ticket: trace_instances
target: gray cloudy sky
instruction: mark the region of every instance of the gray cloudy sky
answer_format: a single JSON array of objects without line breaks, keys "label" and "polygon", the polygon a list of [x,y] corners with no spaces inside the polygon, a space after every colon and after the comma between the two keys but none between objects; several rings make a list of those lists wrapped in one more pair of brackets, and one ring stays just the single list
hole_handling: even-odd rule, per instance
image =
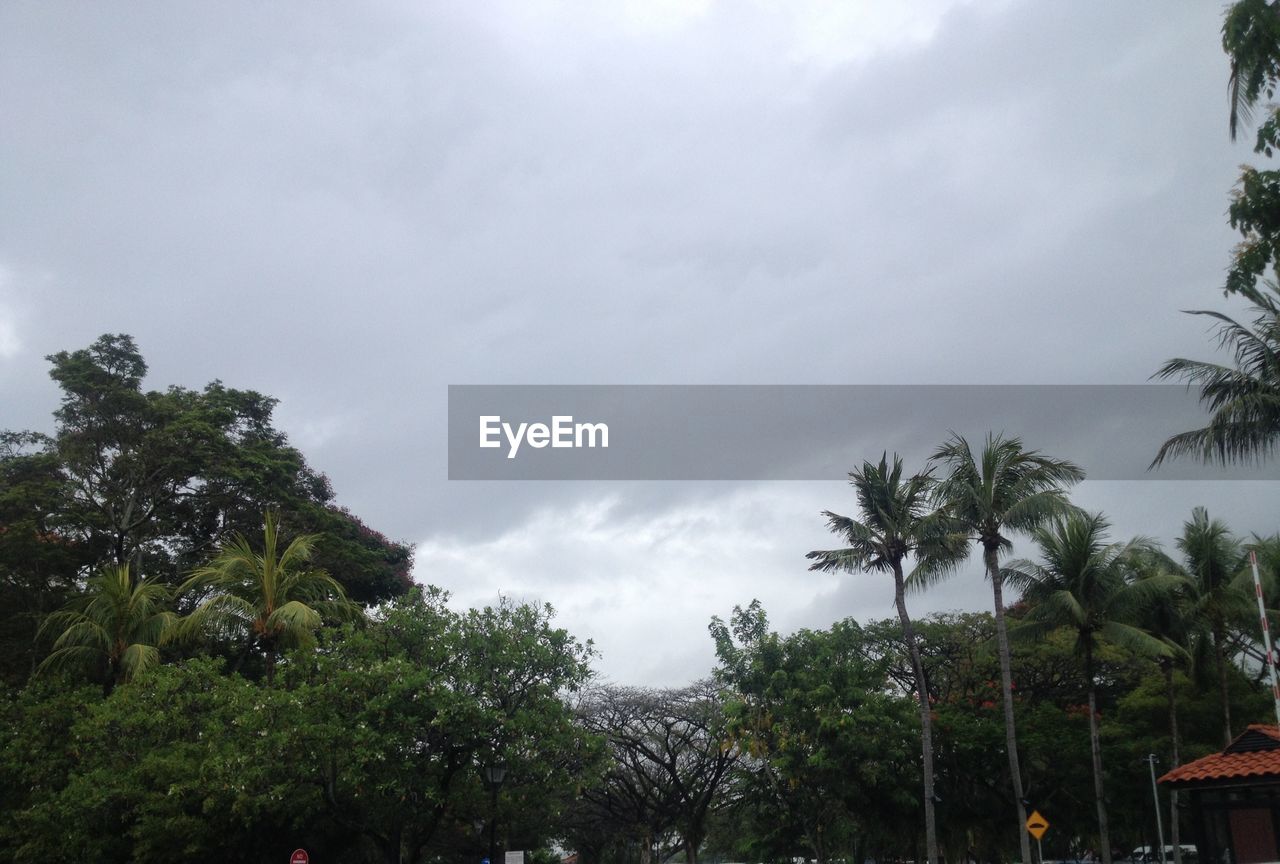
[{"label": "gray cloudy sky", "polygon": [[[417,578],[450,588],[461,603],[491,602],[499,592],[552,601],[575,634],[596,639],[604,673],[630,683],[679,683],[711,668],[707,619],[759,596],[780,629],[892,614],[889,587],[874,578],[808,574],[802,553],[831,544],[817,511],[852,507],[842,483],[451,483],[446,480],[446,385],[599,383],[844,384],[1141,383],[1168,356],[1210,354],[1204,323],[1178,309],[1230,306],[1218,290],[1233,238],[1223,216],[1239,164],[1253,155],[1227,138],[1226,62],[1219,45],[1221,5],[1211,2],[621,0],[617,2],[521,2],[320,4],[2,4],[0,16],[0,427],[48,428],[57,397],[43,355],[86,345],[104,331],[132,333],[151,366],[150,386],[200,386],[213,378],[280,397],[279,421],[354,511],[391,535],[418,543]],[[1077,500],[1112,514],[1118,532],[1173,536],[1196,503],[1247,531],[1276,531],[1276,482],[1087,482]],[[975,569],[914,608],[984,608],[987,592]]]}]

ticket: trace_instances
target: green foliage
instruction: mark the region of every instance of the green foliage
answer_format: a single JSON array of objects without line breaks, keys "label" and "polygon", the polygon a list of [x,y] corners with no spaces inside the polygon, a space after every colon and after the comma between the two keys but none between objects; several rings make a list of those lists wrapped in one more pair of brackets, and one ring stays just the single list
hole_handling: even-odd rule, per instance
[{"label": "green foliage", "polygon": [[68,608],[50,615],[41,629],[56,633],[52,651],[40,666],[41,670],[78,666],[99,674],[109,686],[137,677],[158,665],[160,658],[159,646],[170,636],[178,617],[168,609],[169,591],[167,586],[132,578],[129,565],[108,566],[101,574],[88,580],[85,593],[73,600]]},{"label": "green foliage", "polygon": [[444,594],[415,591],[384,609],[377,623],[363,631],[349,630],[330,648],[288,668],[288,681],[307,709],[292,733],[300,752],[298,781],[321,789],[330,819],[350,832],[364,836],[389,860],[417,861],[419,853],[430,847],[478,852],[480,839],[471,827],[476,817],[488,817],[479,768],[497,759],[508,767],[499,816],[507,834],[527,847],[546,843],[541,833],[573,796],[577,772],[590,762],[596,745],[577,728],[564,697],[586,681],[591,650],[551,624],[551,609],[508,603],[459,615],[446,609]]},{"label": "green foliage", "polygon": [[419,861],[432,856],[479,858],[474,822],[490,817],[478,769],[483,761],[500,757],[509,767],[499,815],[511,839],[530,849],[547,843],[547,835],[597,751],[592,739],[576,727],[564,696],[585,681],[590,650],[551,625],[549,609],[509,604],[461,615],[447,610],[442,593],[413,594],[382,610],[371,627],[331,633],[322,652],[288,656],[279,686],[268,687],[225,672],[220,661],[205,657],[155,669],[144,681],[125,682],[103,699],[100,689],[63,690],[37,684],[3,704],[0,716],[0,861],[27,862],[58,860],[162,862],[179,860],[278,861],[299,845],[328,860]]},{"label": "green foliage", "polygon": [[255,392],[231,389],[216,380],[200,391],[176,387],[150,392],[143,387],[147,366],[131,336],[105,334],[87,348],[50,354],[51,374],[63,393],[52,438],[29,433],[4,433],[0,444],[0,542],[0,598],[3,623],[20,631],[34,629],[31,618],[60,603],[62,589],[103,565],[133,562],[135,570],[175,584],[230,536],[257,531],[263,510],[276,509],[302,533],[324,533],[315,551],[317,565],[328,569],[356,601],[371,603],[403,593],[410,586],[411,548],[390,541],[335,504],[327,479],[310,468],[303,457],[271,423],[276,400]]},{"label": "green foliage", "polygon": [[[1222,30],[1222,44],[1231,61],[1230,87],[1231,108],[1229,128],[1233,140],[1237,135],[1241,122],[1251,119],[1253,106],[1262,99],[1271,99],[1275,94],[1276,80],[1280,78],[1280,11],[1274,3],[1266,0],[1239,0],[1228,9]],[[1260,136],[1255,149],[1261,152],[1268,141]]]},{"label": "green foliage", "polygon": [[[1254,319],[1251,327],[1217,311],[1197,310],[1190,314],[1205,315],[1217,320],[1218,347],[1231,352],[1231,365],[1176,357],[1168,361],[1154,374],[1159,379],[1175,379],[1200,388],[1200,402],[1212,413],[1208,426],[1174,435],[1162,444],[1152,463],[1153,467],[1171,459],[1188,456],[1206,463],[1228,464],[1261,461],[1271,457],[1280,443],[1280,335],[1280,296],[1273,282],[1259,288],[1247,287],[1239,291],[1253,303]],[[1280,197],[1270,207],[1280,215]]]},{"label": "green foliage", "polygon": [[281,552],[276,514],[269,512],[264,516],[263,553],[257,553],[244,535],[237,535],[221,545],[216,556],[206,565],[196,570],[180,589],[182,593],[194,592],[201,599],[180,625],[185,637],[211,631],[240,640],[266,653],[268,681],[272,678],[276,653],[283,648],[313,647],[316,632],[324,622],[334,624],[363,618],[361,611],[347,600],[341,585],[326,573],[308,565],[317,537],[311,534],[294,537]]},{"label": "green foliage", "polygon": [[[1243,121],[1248,121],[1258,103],[1273,98],[1280,75],[1280,7],[1265,0],[1239,0],[1228,9],[1222,30],[1223,46],[1230,59],[1230,133],[1234,141]],[[1249,293],[1268,269],[1273,269],[1280,260],[1280,172],[1245,166],[1229,209],[1230,224],[1242,234],[1242,241],[1236,248],[1226,281],[1226,293]],[[1258,127],[1254,148],[1256,153],[1271,157],[1280,142],[1280,109],[1268,104],[1266,119]]]},{"label": "green foliage", "polygon": [[75,585],[75,576],[94,560],[92,550],[72,539],[74,531],[69,519],[69,489],[56,458],[48,451],[49,439],[34,433],[0,432],[0,681],[18,685],[32,673],[40,658],[36,634],[45,615],[62,605]]},{"label": "green foliage", "polygon": [[867,658],[864,631],[853,620],[836,623],[829,631],[800,631],[786,638],[768,631],[764,610],[755,602],[745,609],[736,606],[728,624],[713,618],[711,630],[720,664],[717,675],[727,688],[730,729],[747,755],[739,794],[749,802],[755,845],[736,850],[745,853],[794,853],[803,850],[820,861],[850,855],[872,843],[883,847],[917,815],[914,788],[919,784],[918,769],[912,754],[919,731],[910,703],[888,691],[887,661]]}]

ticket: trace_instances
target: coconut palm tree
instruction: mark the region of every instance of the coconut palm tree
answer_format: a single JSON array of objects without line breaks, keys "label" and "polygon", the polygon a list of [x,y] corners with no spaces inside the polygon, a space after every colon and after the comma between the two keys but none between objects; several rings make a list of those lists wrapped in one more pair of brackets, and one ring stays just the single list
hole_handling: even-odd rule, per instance
[{"label": "coconut palm tree", "polygon": [[136,678],[159,663],[159,646],[167,637],[178,619],[166,606],[171,596],[166,586],[132,578],[128,564],[107,566],[100,574],[87,580],[85,593],[71,602],[65,609],[49,616],[40,629],[40,633],[57,632],[52,651],[39,667],[41,671],[79,665],[95,668],[102,675],[108,692],[117,684]]},{"label": "coconut palm tree", "polygon": [[[1173,577],[1171,589],[1153,598],[1142,611],[1140,621],[1142,627],[1170,647],[1171,653],[1156,657],[1156,661],[1164,677],[1171,743],[1170,767],[1181,765],[1177,702],[1176,673],[1180,667],[1192,672],[1196,658],[1209,639],[1195,586],[1179,565],[1161,551],[1152,550],[1136,558],[1135,578]],[[1180,817],[1177,788],[1170,789],[1170,842],[1173,848],[1174,864],[1183,864],[1180,840]]]},{"label": "coconut palm tree", "polygon": [[932,482],[929,470],[904,478],[902,460],[896,454],[891,467],[885,454],[877,465],[868,462],[848,475],[859,507],[859,519],[824,511],[830,530],[840,536],[847,545],[841,549],[809,552],[810,570],[890,573],[893,579],[895,604],[912,664],[916,684],[922,728],[923,794],[928,864],[938,862],[930,699],[916,634],[905,603],[906,562],[909,557],[915,561],[915,574],[940,574],[963,562],[967,551],[967,535],[948,518],[932,509],[930,502]]},{"label": "coconut palm tree", "polygon": [[931,457],[950,472],[937,483],[934,492],[936,502],[967,531],[971,539],[981,548],[986,572],[992,587],[1006,731],[1006,747],[1016,808],[1016,829],[1020,839],[1022,862],[1031,861],[1024,791],[1018,756],[1012,689],[1011,666],[999,555],[1013,546],[1007,534],[1032,530],[1052,517],[1066,513],[1072,507],[1062,488],[1084,479],[1084,471],[1072,463],[1025,450],[1020,439],[989,434],[978,459],[964,437],[954,434]]},{"label": "coconut palm tree", "polygon": [[195,608],[182,622],[181,633],[187,636],[211,631],[248,640],[246,647],[260,649],[265,655],[268,684],[273,680],[277,653],[284,648],[314,645],[316,632],[324,621],[350,620],[361,616],[360,608],[349,601],[342,586],[326,572],[307,565],[319,535],[298,535],[280,552],[277,517],[271,511],[265,515],[263,553],[257,554],[246,537],[239,534],[221,544],[215,557],[206,565],[196,570],[179,589],[182,594],[193,592],[201,598]]},{"label": "coconut palm tree", "polygon": [[1231,352],[1231,365],[1179,358],[1167,361],[1152,377],[1163,380],[1177,380],[1200,387],[1200,401],[1212,414],[1208,426],[1174,435],[1162,444],[1152,463],[1153,468],[1170,459],[1189,456],[1206,463],[1228,464],[1261,461],[1273,456],[1280,443],[1280,294],[1273,283],[1260,288],[1250,287],[1239,290],[1253,303],[1254,318],[1251,327],[1219,312],[1195,309],[1188,314],[1209,316],[1219,322],[1216,328],[1219,347]]},{"label": "coconut palm tree", "polygon": [[1182,566],[1193,587],[1193,614],[1207,626],[1217,674],[1223,719],[1224,746],[1232,740],[1228,671],[1230,650],[1228,644],[1232,628],[1256,620],[1256,606],[1250,573],[1246,567],[1246,555],[1243,545],[1220,520],[1212,520],[1204,507],[1196,507],[1191,519],[1184,523],[1182,534],[1175,543],[1182,556]]},{"label": "coconut palm tree", "polygon": [[1062,628],[1073,630],[1087,685],[1091,745],[1100,848],[1103,864],[1111,864],[1110,841],[1105,803],[1096,695],[1096,653],[1101,643],[1111,643],[1152,658],[1172,651],[1168,646],[1136,625],[1142,610],[1153,598],[1172,589],[1169,580],[1160,576],[1133,582],[1134,558],[1151,547],[1147,541],[1136,540],[1126,544],[1106,543],[1108,523],[1101,515],[1076,512],[1055,519],[1032,533],[1043,563],[1020,560],[1011,562],[1005,573],[1006,582],[1021,590],[1031,607],[1022,624],[1011,633],[1037,637]]}]

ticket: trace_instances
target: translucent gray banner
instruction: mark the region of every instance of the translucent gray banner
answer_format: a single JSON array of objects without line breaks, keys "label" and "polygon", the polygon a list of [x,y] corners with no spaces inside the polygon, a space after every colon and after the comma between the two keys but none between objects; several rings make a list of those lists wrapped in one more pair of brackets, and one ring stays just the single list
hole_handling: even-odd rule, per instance
[{"label": "translucent gray banner", "polygon": [[449,387],[448,468],[450,480],[840,480],[854,467],[887,451],[900,453],[914,472],[954,430],[978,447],[989,431],[1022,438],[1026,447],[1078,463],[1096,480],[1280,479],[1280,465],[1215,467],[1184,460],[1149,469],[1161,442],[1177,433],[1204,426],[1207,418],[1194,393],[1179,385],[847,385],[453,385]]}]

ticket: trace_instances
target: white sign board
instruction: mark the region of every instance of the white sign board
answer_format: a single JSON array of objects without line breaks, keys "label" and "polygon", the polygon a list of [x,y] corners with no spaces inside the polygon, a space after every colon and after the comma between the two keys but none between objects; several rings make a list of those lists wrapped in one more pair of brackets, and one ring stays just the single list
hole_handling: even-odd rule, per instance
[{"label": "white sign board", "polygon": [[510,850],[505,852],[504,864],[524,864],[524,854],[523,850],[511,851]]}]

